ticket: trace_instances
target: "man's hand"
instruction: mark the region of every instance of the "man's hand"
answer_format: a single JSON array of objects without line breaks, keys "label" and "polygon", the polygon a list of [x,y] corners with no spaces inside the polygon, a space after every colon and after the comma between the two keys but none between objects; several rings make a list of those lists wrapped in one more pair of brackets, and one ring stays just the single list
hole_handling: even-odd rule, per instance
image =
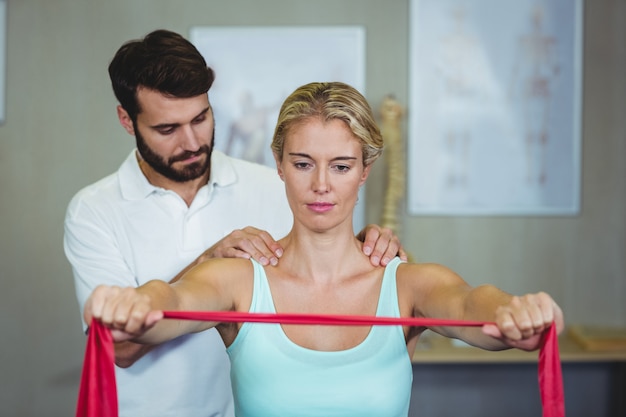
[{"label": "man's hand", "polygon": [[[283,249],[280,245],[268,232],[250,226],[234,231],[215,244],[198,257],[196,264],[211,258],[236,258],[254,259],[262,265],[277,265],[279,259],[283,253]],[[386,266],[393,257],[397,256],[406,261],[407,255],[401,245],[397,236],[390,229],[371,224],[365,227],[356,237],[363,242],[363,252],[368,255],[373,266]]]},{"label": "man's hand", "polygon": [[208,249],[198,258],[198,263],[211,258],[243,258],[248,259],[253,258],[262,265],[276,265],[283,253],[283,249],[272,237],[268,232],[249,226],[242,229],[235,230]]},{"label": "man's hand", "polygon": [[383,228],[374,224],[366,226],[362,231],[357,234],[357,239],[363,242],[362,250],[370,259],[371,264],[375,266],[386,266],[394,257],[399,256],[402,260],[406,261],[408,256],[402,247],[398,237],[394,234],[392,230],[388,228]]}]

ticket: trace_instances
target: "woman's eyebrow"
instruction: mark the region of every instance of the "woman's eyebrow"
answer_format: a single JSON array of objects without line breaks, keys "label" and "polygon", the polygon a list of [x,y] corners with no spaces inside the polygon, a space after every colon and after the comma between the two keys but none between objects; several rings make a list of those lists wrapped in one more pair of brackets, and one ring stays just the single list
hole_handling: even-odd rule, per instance
[{"label": "woman's eyebrow", "polygon": [[[295,152],[291,152],[287,155],[292,156],[304,157],[306,158],[313,159],[310,155],[306,153]],[[333,158],[332,161],[343,160],[354,160],[358,159],[357,157],[349,156],[340,156]]]}]

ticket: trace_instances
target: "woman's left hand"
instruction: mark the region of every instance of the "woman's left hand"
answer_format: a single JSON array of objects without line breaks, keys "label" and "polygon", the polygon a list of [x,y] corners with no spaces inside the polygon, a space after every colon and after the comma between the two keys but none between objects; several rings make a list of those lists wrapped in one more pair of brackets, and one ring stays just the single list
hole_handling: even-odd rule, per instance
[{"label": "woman's left hand", "polygon": [[543,292],[521,296],[514,296],[508,304],[497,307],[495,324],[489,324],[482,326],[483,333],[499,340],[510,347],[530,351],[538,349],[541,343],[541,335],[554,322],[559,334],[564,328],[564,322],[562,310],[550,296]]}]

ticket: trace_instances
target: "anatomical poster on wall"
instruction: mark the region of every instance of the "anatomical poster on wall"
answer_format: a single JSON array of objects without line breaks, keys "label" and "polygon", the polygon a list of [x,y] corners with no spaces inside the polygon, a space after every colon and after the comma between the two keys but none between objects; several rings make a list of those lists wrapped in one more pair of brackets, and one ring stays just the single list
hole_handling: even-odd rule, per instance
[{"label": "anatomical poster on wall", "polygon": [[410,92],[408,148],[408,212],[419,215],[573,215],[579,213],[580,199],[582,0],[410,0]]}]

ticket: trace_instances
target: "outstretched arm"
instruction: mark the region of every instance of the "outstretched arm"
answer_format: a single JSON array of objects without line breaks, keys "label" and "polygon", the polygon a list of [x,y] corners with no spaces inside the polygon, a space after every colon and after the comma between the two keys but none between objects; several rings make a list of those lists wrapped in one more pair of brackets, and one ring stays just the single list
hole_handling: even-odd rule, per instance
[{"label": "outstretched arm", "polygon": [[175,283],[170,284],[156,279],[136,288],[131,287],[103,286],[97,287],[87,300],[84,311],[84,320],[89,323],[93,319],[99,320],[107,327],[111,329],[114,341],[119,342],[129,341],[151,344],[159,344],[185,334],[201,331],[216,326],[215,322],[164,320],[162,310],[231,310],[237,307],[240,297],[237,293],[246,291],[242,284],[252,274],[252,265],[247,262],[243,263],[232,260],[221,259],[204,263],[191,270]]},{"label": "outstretched arm", "polygon": [[563,315],[560,308],[547,293],[528,294],[523,296],[514,296],[503,291],[492,285],[470,286],[460,277],[449,269],[439,265],[412,265],[408,268],[414,273],[411,282],[415,316],[494,322],[481,328],[438,327],[431,329],[448,337],[461,339],[472,345],[490,350],[499,350],[513,347],[528,350],[534,350],[540,347],[542,333],[554,322],[559,333],[564,329]]}]

